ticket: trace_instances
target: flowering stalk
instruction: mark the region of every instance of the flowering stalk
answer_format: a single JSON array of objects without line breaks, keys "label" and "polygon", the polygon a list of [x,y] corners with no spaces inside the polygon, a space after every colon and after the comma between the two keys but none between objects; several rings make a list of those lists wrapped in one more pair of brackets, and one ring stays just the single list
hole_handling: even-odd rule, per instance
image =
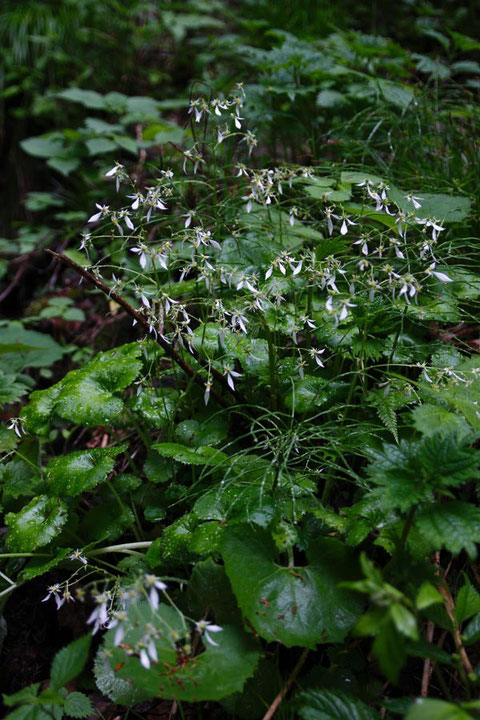
[{"label": "flowering stalk", "polygon": [[[58,261],[68,265],[83,277],[93,284],[118,304],[123,307],[130,316],[148,332],[150,331],[148,321],[137,311],[120,295],[110,288],[89,271],[66,256],[55,252],[49,249],[45,250]],[[156,341],[177,365],[199,385],[204,389],[204,382],[197,372],[187,364],[184,360],[167,341],[163,339],[160,334],[155,337]],[[212,368],[212,373],[221,385],[233,395],[237,401],[246,404],[246,400],[233,388],[229,384],[224,376],[220,373]],[[225,408],[229,407],[227,401],[212,388],[210,393],[217,401],[221,405]],[[189,347],[190,354],[200,363],[197,354]]]}]

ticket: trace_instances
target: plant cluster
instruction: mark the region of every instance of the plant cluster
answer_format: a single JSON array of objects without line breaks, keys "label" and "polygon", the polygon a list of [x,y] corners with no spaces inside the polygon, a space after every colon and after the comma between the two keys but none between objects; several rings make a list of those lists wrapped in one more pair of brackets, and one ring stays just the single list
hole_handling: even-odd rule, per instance
[{"label": "plant cluster", "polygon": [[[14,323],[2,329],[2,402],[13,405],[35,385],[24,366],[40,368],[37,378],[43,383],[2,429],[1,505],[5,530],[0,537],[0,601],[6,604],[33,585],[41,588],[39,603],[62,616],[73,607],[84,619],[84,633],[54,657],[48,688],[35,683],[3,698],[13,720],[91,716],[91,638],[95,687],[116,705],[140,716],[165,700],[184,717],[300,717],[309,720],[445,719],[470,720],[479,716],[480,587],[476,559],[480,533],[479,482],[480,362],[474,337],[480,282],[475,244],[475,164],[464,129],[474,127],[478,110],[467,105],[462,116],[451,109],[478,90],[472,79],[461,88],[449,84],[454,72],[477,73],[476,60],[457,60],[454,47],[468,54],[479,48],[466,35],[431,33],[453,55],[444,63],[377,36],[337,32],[317,41],[266,28],[256,46],[237,34],[232,57],[224,50],[232,38],[216,37],[217,58],[209,58],[222,80],[195,86],[183,107],[185,127],[155,118],[162,104],[150,98],[72,88],[60,92],[61,99],[118,116],[116,124],[89,117],[73,138],[64,130],[25,140],[22,147],[68,178],[81,170],[85,150],[100,157],[101,180],[89,199],[75,247],[47,250],[76,291],[54,298],[30,315],[30,322],[83,323],[88,309],[74,300],[88,297],[105,323],[121,315],[123,335],[114,347],[95,353]],[[432,155],[442,145],[431,119],[435,107],[437,124],[447,115],[445,146],[425,178],[415,157],[425,132]],[[231,81],[225,68],[235,56],[249,67],[249,81]],[[69,352],[77,367],[56,378],[49,367]],[[412,79],[413,68],[430,76],[424,88]],[[254,20],[242,32],[258,39]],[[121,148],[136,155],[134,164],[118,154]],[[387,123],[393,117],[400,136],[394,139]],[[128,136],[134,124],[143,123],[134,141]],[[37,208],[52,200],[36,192]],[[319,155],[321,142],[335,151]],[[71,147],[79,156],[68,165]]]}]

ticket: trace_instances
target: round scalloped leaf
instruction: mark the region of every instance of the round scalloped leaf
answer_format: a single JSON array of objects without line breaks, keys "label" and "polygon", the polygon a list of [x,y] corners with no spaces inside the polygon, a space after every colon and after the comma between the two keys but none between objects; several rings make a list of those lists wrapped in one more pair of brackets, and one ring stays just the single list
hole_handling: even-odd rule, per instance
[{"label": "round scalloped leaf", "polygon": [[67,508],[65,504],[56,498],[50,498],[44,495],[36,497],[18,513],[7,513],[5,520],[8,530],[7,543],[10,550],[14,552],[28,552],[48,544],[60,531],[67,519]]},{"label": "round scalloped leaf", "polygon": [[112,448],[99,448],[83,451],[78,451],[52,459],[46,469],[46,476],[50,492],[60,496],[74,496],[86,491],[91,490],[99,484],[107,479],[108,475],[113,469],[116,456],[124,450],[124,445]]},{"label": "round scalloped leaf", "polygon": [[112,422],[119,416],[124,407],[122,399],[114,394],[126,389],[136,378],[143,364],[139,358],[142,348],[139,343],[130,343],[99,354],[89,363],[81,369],[70,372],[58,383],[50,388],[32,393],[29,404],[24,408],[21,415],[27,431],[44,435],[48,430],[52,417],[57,416],[76,424],[86,426],[100,425]]},{"label": "round scalloped leaf", "polygon": [[127,654],[123,648],[113,646],[114,630],[107,633],[106,646],[111,653],[111,664],[118,669],[118,677],[129,681],[131,685],[150,695],[173,700],[183,700],[188,702],[205,701],[216,701],[233,693],[241,691],[246,680],[253,675],[260,656],[257,643],[242,630],[229,626],[224,626],[221,632],[215,633],[214,646],[204,639],[204,651],[194,657],[181,655],[181,663],[171,636],[176,635],[180,638],[188,636],[188,628],[182,615],[172,608],[162,605],[154,612],[146,602],[130,607],[128,618],[129,622],[122,645],[136,646],[151,626],[155,628],[157,635],[154,641],[159,660],[148,669],[142,666],[137,655]]},{"label": "round scalloped leaf", "polygon": [[309,565],[302,567],[282,567],[276,560],[276,549],[270,533],[263,529],[246,524],[226,527],[222,549],[226,571],[241,610],[260,636],[269,641],[279,641],[288,647],[302,646],[314,649],[319,642],[341,642],[360,616],[363,602],[353,592],[338,587],[339,583],[358,577],[358,568],[354,553],[339,541],[331,538],[319,538],[310,545],[307,552]]}]

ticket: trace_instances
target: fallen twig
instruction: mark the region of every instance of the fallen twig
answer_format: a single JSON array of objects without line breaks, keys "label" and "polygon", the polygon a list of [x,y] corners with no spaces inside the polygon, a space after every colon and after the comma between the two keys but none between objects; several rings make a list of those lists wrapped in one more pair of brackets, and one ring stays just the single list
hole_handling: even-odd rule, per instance
[{"label": "fallen twig", "polygon": [[274,699],[263,718],[263,720],[271,720],[277,709],[295,681],[306,660],[309,652],[309,648],[305,648],[302,653],[297,663],[284,686]]}]

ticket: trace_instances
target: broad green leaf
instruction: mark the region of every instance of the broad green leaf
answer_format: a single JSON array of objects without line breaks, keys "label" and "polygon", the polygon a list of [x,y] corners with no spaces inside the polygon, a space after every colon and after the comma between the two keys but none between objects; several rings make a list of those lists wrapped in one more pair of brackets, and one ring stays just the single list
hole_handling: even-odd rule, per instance
[{"label": "broad green leaf", "polygon": [[471,645],[477,643],[480,639],[480,613],[477,613],[463,630],[462,635],[463,641],[465,645]]},{"label": "broad green leaf", "polygon": [[0,342],[5,345],[26,345],[25,349],[6,350],[2,356],[2,369],[6,372],[16,372],[25,367],[47,367],[55,363],[62,358],[63,350],[50,335],[31,330],[26,330],[19,324],[11,322],[8,326],[0,328]]},{"label": "broad green leaf", "polygon": [[460,589],[455,600],[455,616],[458,623],[460,624],[474,615],[480,612],[480,595],[473,586],[466,575],[464,575],[465,584]]},{"label": "broad green leaf", "polygon": [[37,157],[48,158],[55,156],[61,156],[65,151],[64,138],[58,133],[53,133],[25,139],[19,144],[27,154]]},{"label": "broad green leaf", "polygon": [[3,694],[2,699],[4,704],[8,707],[13,707],[18,704],[23,703],[27,703],[36,699],[38,692],[40,688],[40,683],[36,683],[28,686],[24,688],[13,694]]},{"label": "broad green leaf", "polygon": [[163,457],[170,458],[183,464],[192,465],[206,465],[215,466],[225,464],[228,460],[228,456],[222,452],[213,448],[205,446],[200,446],[193,450],[183,445],[175,443],[156,443],[151,447]]},{"label": "broad green leaf", "polygon": [[431,606],[431,605],[443,602],[442,596],[441,595],[434,585],[427,581],[424,581],[419,589],[416,599],[416,607],[420,610],[424,609]]},{"label": "broad green leaf", "polygon": [[354,697],[341,692],[326,690],[309,690],[302,693],[296,698],[295,703],[298,708],[299,716],[304,720],[377,720],[378,714],[367,706],[364,702]]},{"label": "broad green leaf", "polygon": [[328,381],[322,378],[310,376],[306,377],[293,383],[291,388],[286,394],[284,398],[285,405],[288,409],[292,409],[299,413],[312,411],[320,407],[337,399],[347,387],[347,383]]},{"label": "broad green leaf", "polygon": [[221,625],[235,625],[242,626],[242,618],[234,595],[223,565],[217,564],[209,558],[196,564],[193,570],[187,590],[186,600],[189,611],[193,617],[203,617],[209,609],[213,610],[216,622]]},{"label": "broad green leaf", "polygon": [[46,478],[50,492],[63,497],[74,496],[86,491],[90,491],[100,483],[106,480],[114,465],[116,457],[124,450],[124,446],[109,448],[98,448],[90,450],[78,451],[65,455],[59,456],[51,460],[46,469]]},{"label": "broad green leaf", "polygon": [[425,435],[431,435],[437,432],[443,433],[447,433],[451,431],[456,431],[467,434],[469,433],[469,428],[468,424],[463,417],[459,414],[451,412],[440,406],[429,404],[424,404],[416,406],[412,412],[414,424],[414,427]]},{"label": "broad green leaf", "polygon": [[228,423],[222,416],[218,415],[207,419],[202,422],[194,419],[189,419],[179,423],[174,431],[179,442],[191,447],[210,446],[216,446],[228,436]]},{"label": "broad green leaf", "polygon": [[380,92],[384,99],[402,110],[406,110],[414,100],[415,96],[412,88],[408,86],[402,85],[383,79],[376,80],[376,81],[380,90]]},{"label": "broad green leaf", "polygon": [[7,513],[5,520],[8,530],[7,543],[10,550],[14,552],[29,552],[47,544],[56,536],[67,521],[67,506],[56,498],[39,495],[24,507],[19,513]]},{"label": "broad green leaf", "polygon": [[444,547],[455,555],[465,549],[472,559],[477,555],[476,543],[480,542],[480,509],[471,504],[460,501],[452,501],[443,503],[437,503],[423,508],[415,515],[415,523],[420,530],[427,538],[433,549],[438,550]]},{"label": "broad green leaf", "polygon": [[46,390],[36,391],[31,394],[30,401],[21,414],[27,430],[34,433],[46,433],[52,417],[57,416],[79,425],[92,426],[110,423],[118,418],[123,408],[123,401],[116,393],[122,391],[136,379],[142,364],[139,358],[142,346],[138,343],[130,343],[98,355],[81,369],[70,372],[60,382]]},{"label": "broad green leaf", "polygon": [[268,641],[279,641],[288,647],[299,645],[314,649],[320,642],[340,642],[358,619],[363,603],[356,594],[338,587],[339,582],[356,579],[358,570],[353,552],[339,541],[331,538],[318,538],[307,550],[308,565],[304,567],[285,567],[276,562],[276,549],[270,533],[258,527],[245,524],[227,527],[222,546],[222,553],[227,574],[241,610],[258,633]]},{"label": "broad green leaf", "polygon": [[66,176],[77,169],[80,165],[80,158],[72,157],[53,157],[48,159],[46,164],[53,169]]},{"label": "broad green leaf", "polygon": [[[104,695],[111,699],[114,703],[130,707],[148,699],[152,697],[151,693],[141,689],[130,682],[119,677],[118,674],[111,665],[109,660],[110,652],[100,649],[95,658],[93,670],[97,687]],[[108,652],[108,657],[105,656]]]},{"label": "broad green leaf", "polygon": [[26,581],[44,574],[56,566],[69,555],[73,551],[69,548],[62,548],[57,551],[54,557],[50,558],[46,558],[42,557],[38,558],[32,558],[25,567],[19,574],[19,580]]},{"label": "broad green leaf", "polygon": [[440,700],[427,698],[418,698],[406,715],[405,720],[473,720],[472,716],[460,707],[451,703]]},{"label": "broad green leaf", "polygon": [[57,97],[81,104],[88,108],[99,109],[103,109],[105,105],[104,96],[95,91],[72,87],[73,88],[68,88],[57,93]]},{"label": "broad green leaf", "polygon": [[[442,222],[458,222],[463,220],[470,214],[471,208],[471,200],[467,197],[442,194],[424,193],[420,193],[422,207],[414,211],[416,216],[422,218],[431,218],[433,217]],[[405,198],[406,192],[393,187],[391,187],[389,194],[389,198],[395,202],[405,212],[411,211],[411,203]]]},{"label": "broad green leaf", "polygon": [[95,713],[94,708],[89,698],[81,692],[70,692],[65,699],[64,707],[64,711],[67,716],[73,718],[87,718]]},{"label": "broad green leaf", "polygon": [[91,635],[84,635],[71,643],[58,652],[55,656],[52,663],[50,675],[50,687],[54,689],[58,690],[75,678],[81,673],[88,659],[91,640]]},{"label": "broad green leaf", "polygon": [[86,146],[90,156],[111,152],[117,149],[117,143],[113,142],[113,141],[106,138],[94,138],[86,141]]},{"label": "broad green leaf", "polygon": [[191,657],[184,654],[181,665],[177,661],[178,656],[172,638],[178,636],[179,641],[189,633],[182,615],[172,608],[162,604],[156,612],[145,603],[133,606],[129,611],[129,625],[123,642],[133,647],[144,637],[145,628],[151,625],[158,631],[154,641],[159,660],[149,670],[142,666],[138,658],[126,653],[121,647],[113,648],[113,632],[109,631],[106,637],[106,646],[112,653],[112,665],[119,667],[118,675],[152,696],[162,697],[168,699],[179,699],[189,702],[218,700],[242,689],[246,679],[254,673],[260,654],[256,642],[243,631],[234,627],[224,626],[221,632],[215,633],[215,646],[204,640],[204,650]]},{"label": "broad green leaf", "polygon": [[317,107],[324,108],[328,108],[328,109],[340,107],[348,102],[348,101],[345,95],[335,90],[323,90],[318,93],[316,100]]},{"label": "broad green leaf", "polygon": [[373,645],[373,652],[379,663],[382,671],[391,683],[397,684],[399,675],[406,659],[405,642],[405,638],[396,628],[393,622],[386,622],[382,626],[375,638]]}]

